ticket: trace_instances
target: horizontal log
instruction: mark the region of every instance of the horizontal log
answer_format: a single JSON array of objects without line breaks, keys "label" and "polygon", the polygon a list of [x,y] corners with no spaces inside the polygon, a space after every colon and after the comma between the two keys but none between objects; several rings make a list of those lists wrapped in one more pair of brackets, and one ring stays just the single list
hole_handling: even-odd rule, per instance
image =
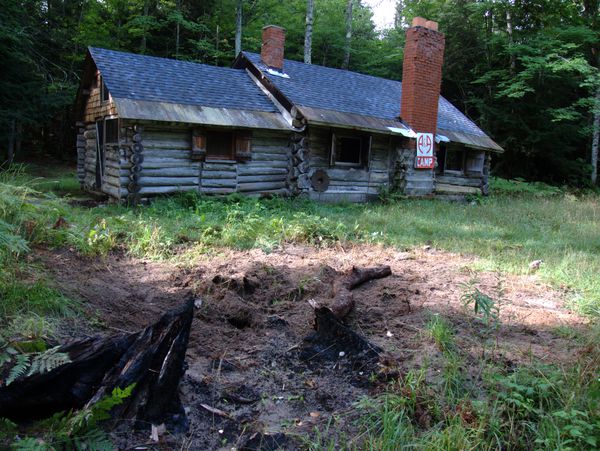
[{"label": "horizontal log", "polygon": [[236,192],[236,188],[230,188],[208,187],[201,187],[200,192],[207,194],[230,194]]},{"label": "horizontal log", "polygon": [[337,187],[344,188],[348,187],[352,187],[361,188],[361,189],[370,187],[372,188],[376,188],[386,183],[388,181],[376,182],[350,182],[331,180],[329,184],[330,188]]},{"label": "horizontal log", "polygon": [[209,179],[201,178],[201,184],[202,188],[208,187],[215,188],[231,188],[235,189],[237,185],[237,179]]},{"label": "horizontal log", "polygon": [[287,160],[273,161],[267,161],[269,160],[261,161],[250,161],[238,164],[238,169],[245,168],[249,170],[251,168],[288,168],[291,166],[290,161],[286,159]]},{"label": "horizontal log", "polygon": [[476,187],[480,187],[481,183],[482,175],[472,177],[464,176],[438,175],[436,177],[436,181],[443,184],[465,186]]},{"label": "horizontal log", "polygon": [[191,149],[192,145],[191,138],[191,132],[178,132],[172,133],[164,132],[164,133],[145,130],[142,135],[145,148],[154,149]]},{"label": "horizontal log", "polygon": [[150,168],[145,167],[142,164],[142,169],[140,173],[141,176],[157,176],[172,177],[170,176],[179,177],[190,177],[192,176],[199,177],[201,169],[187,166],[183,167],[172,167]]},{"label": "horizontal log", "polygon": [[191,155],[191,147],[183,150],[161,149],[152,149],[145,146],[143,153],[145,157],[155,158],[165,158],[186,159],[190,159]]},{"label": "horizontal log", "polygon": [[245,194],[250,197],[262,197],[263,195],[282,196],[289,196],[290,192],[287,188],[278,188],[280,189],[264,190],[260,190],[259,192],[251,193],[253,192],[245,193]]},{"label": "horizontal log", "polygon": [[238,183],[240,184],[244,183],[263,182],[285,182],[287,178],[287,174],[273,174],[265,175],[262,174],[258,175],[250,175],[238,176]]},{"label": "horizontal log", "polygon": [[267,190],[273,190],[285,188],[285,184],[281,182],[259,182],[257,183],[246,183],[242,184],[242,183],[238,184],[238,191],[243,192],[248,192],[257,191],[261,192]]},{"label": "horizontal log", "polygon": [[234,171],[226,171],[228,172],[220,171],[209,171],[204,168],[203,169],[201,175],[203,179],[235,179],[237,175],[238,174]]},{"label": "horizontal log", "polygon": [[481,193],[480,188],[474,187],[465,186],[461,186],[446,184],[437,183],[434,190],[438,193],[461,194],[477,194]]},{"label": "horizontal log", "polygon": [[280,174],[287,175],[290,170],[286,167],[280,167],[258,166],[250,164],[239,164],[237,170],[239,176],[250,175],[263,175]]},{"label": "horizontal log", "polygon": [[251,157],[253,161],[283,161],[287,162],[289,161],[289,157],[288,156],[283,154],[263,153],[253,153]]},{"label": "horizontal log", "polygon": [[185,186],[145,186],[140,188],[139,194],[163,194],[198,190],[198,185],[187,185]]},{"label": "horizontal log", "polygon": [[116,177],[128,177],[130,173],[130,171],[126,169],[121,169],[118,167],[111,166],[107,163],[105,167],[105,173],[108,175]]},{"label": "horizontal log", "polygon": [[237,172],[237,162],[232,160],[231,162],[223,163],[219,163],[208,161],[204,162],[203,167],[203,171],[228,171]]},{"label": "horizontal log", "polygon": [[278,154],[282,154],[286,155],[290,152],[290,148],[288,146],[266,145],[257,145],[253,143],[253,144],[251,149],[252,153],[257,153]]},{"label": "horizontal log", "polygon": [[178,159],[174,158],[166,158],[144,157],[144,161],[142,165],[144,168],[148,168],[155,169],[165,167],[179,167],[200,168],[200,163],[195,161]]},{"label": "horizontal log", "polygon": [[129,178],[125,176],[123,177],[119,177],[111,175],[110,175],[106,173],[104,175],[104,182],[113,186],[117,187],[126,186],[129,184],[130,180]]},{"label": "horizontal log", "polygon": [[169,186],[192,185],[198,185],[199,181],[199,176],[189,177],[161,177],[147,176],[143,176],[139,178],[138,184],[141,186]]},{"label": "horizontal log", "polygon": [[106,193],[115,198],[119,199],[120,197],[120,188],[118,188],[108,184],[103,184],[102,187],[102,192]]}]

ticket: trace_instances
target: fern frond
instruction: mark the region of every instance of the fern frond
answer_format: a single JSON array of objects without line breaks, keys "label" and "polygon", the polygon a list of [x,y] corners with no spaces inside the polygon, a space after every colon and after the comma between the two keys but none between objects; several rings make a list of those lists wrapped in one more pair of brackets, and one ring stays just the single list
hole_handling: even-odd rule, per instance
[{"label": "fern frond", "polygon": [[54,347],[40,354],[36,354],[33,360],[29,371],[27,375],[30,376],[38,373],[42,374],[53,370],[64,364],[72,362],[69,355],[65,353],[58,352],[59,347]]},{"label": "fern frond", "polygon": [[8,377],[6,381],[6,385],[8,386],[18,378],[25,374],[31,364],[30,360],[31,356],[27,354],[18,354],[16,357],[16,362],[10,372]]},{"label": "fern frond", "polygon": [[74,440],[75,448],[78,450],[101,451],[112,451],[114,448],[114,446],[110,440],[106,433],[99,429],[95,428],[89,431],[84,435],[75,438]]}]

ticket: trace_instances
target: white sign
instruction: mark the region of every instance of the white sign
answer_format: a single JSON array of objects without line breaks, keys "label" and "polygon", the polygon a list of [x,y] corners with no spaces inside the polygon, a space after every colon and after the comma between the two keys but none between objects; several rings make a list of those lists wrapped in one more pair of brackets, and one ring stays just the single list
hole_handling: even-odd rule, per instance
[{"label": "white sign", "polygon": [[415,168],[425,168],[429,169],[434,167],[435,160],[434,157],[434,139],[432,133],[417,133],[417,150],[415,164]]}]

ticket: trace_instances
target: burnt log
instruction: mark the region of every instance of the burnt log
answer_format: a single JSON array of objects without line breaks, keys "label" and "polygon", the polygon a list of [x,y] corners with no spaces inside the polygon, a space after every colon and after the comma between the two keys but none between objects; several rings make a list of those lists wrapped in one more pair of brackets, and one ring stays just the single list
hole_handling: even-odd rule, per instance
[{"label": "burnt log", "polygon": [[354,307],[355,303],[351,291],[363,284],[369,281],[386,277],[392,274],[390,266],[378,266],[366,268],[353,267],[350,272],[344,277],[335,280],[333,286],[333,299],[329,307],[337,319],[342,319],[346,317]]},{"label": "burnt log", "polygon": [[193,316],[194,302],[190,298],[185,304],[164,314],[159,321],[136,333],[120,334],[108,337],[94,337],[64,345],[58,351],[69,355],[71,362],[46,373],[40,373],[19,379],[8,386],[0,387],[0,416],[16,421],[44,418],[55,413],[88,406],[109,395],[116,386],[123,389],[135,383],[132,394],[120,405],[115,407],[112,412],[114,418],[134,420],[137,426],[164,423],[185,427],[186,421],[178,394],[179,382],[185,371],[184,362]]},{"label": "burnt log", "polygon": [[324,363],[335,362],[334,367],[349,377],[349,382],[357,386],[369,386],[373,382],[371,378],[374,374],[380,375],[382,367],[379,362],[385,359],[384,350],[367,339],[354,331],[337,318],[329,307],[316,307],[315,312],[315,320],[314,324],[315,332],[305,337],[299,353],[299,358],[310,367],[322,368]]}]

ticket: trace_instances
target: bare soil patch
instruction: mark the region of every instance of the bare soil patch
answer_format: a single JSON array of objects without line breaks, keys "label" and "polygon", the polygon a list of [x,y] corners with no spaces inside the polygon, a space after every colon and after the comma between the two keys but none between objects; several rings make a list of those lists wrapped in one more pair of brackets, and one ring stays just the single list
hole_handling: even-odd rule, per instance
[{"label": "bare soil patch", "polygon": [[[476,274],[479,290],[500,301],[500,329],[491,344],[482,326],[460,300],[464,284],[475,276],[468,268],[473,259],[432,249],[404,252],[377,246],[360,246],[319,249],[301,246],[286,246],[274,252],[224,250],[196,257],[193,265],[179,266],[167,263],[145,261],[117,255],[93,259],[83,258],[69,251],[39,250],[40,258],[65,293],[83,300],[92,322],[68,326],[72,336],[117,330],[135,331],[153,322],[167,309],[179,304],[191,292],[201,305],[196,311],[188,352],[188,370],[181,386],[182,400],[190,420],[190,432],[183,443],[191,449],[274,449],[278,446],[291,450],[302,445],[298,437],[326,424],[333,415],[353,410],[353,403],[365,395],[377,393],[387,379],[428,362],[432,382],[442,355],[424,329],[432,314],[440,314],[454,326],[457,344],[468,363],[488,358],[509,368],[536,360],[544,362],[569,362],[576,356],[576,344],[557,333],[558,326],[583,327],[584,319],[564,309],[564,294],[540,283],[534,276],[509,276],[485,272]],[[313,332],[314,313],[307,301],[330,299],[334,279],[354,265],[369,266],[390,265],[392,276],[364,284],[353,291],[357,306],[345,321],[350,327],[383,350],[379,364],[362,368],[349,364],[353,349],[339,349],[327,359],[304,353],[305,338]],[[119,445],[125,447],[147,441],[147,436],[120,437]],[[465,368],[466,377],[475,380],[481,377],[475,366]],[[351,431],[351,424],[337,423],[336,428]]]}]

